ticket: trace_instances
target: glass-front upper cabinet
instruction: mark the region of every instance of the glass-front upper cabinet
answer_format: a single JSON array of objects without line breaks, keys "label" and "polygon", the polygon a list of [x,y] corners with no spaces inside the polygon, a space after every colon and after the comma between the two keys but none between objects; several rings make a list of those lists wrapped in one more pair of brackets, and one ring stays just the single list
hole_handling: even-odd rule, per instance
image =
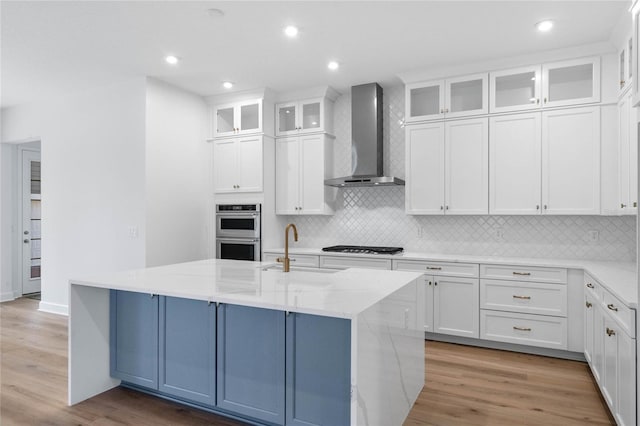
[{"label": "glass-front upper cabinet", "polygon": [[543,93],[542,107],[547,107],[564,106],[578,104],[600,102],[600,58],[598,57],[580,59],[546,64],[542,65]]},{"label": "glass-front upper cabinet", "polygon": [[633,67],[633,37],[629,37],[619,51],[618,62],[619,91],[620,95],[624,94],[628,88],[632,86]]},{"label": "glass-front upper cabinet", "polygon": [[540,107],[541,99],[541,70],[540,66],[531,66],[495,72],[490,73],[490,85],[491,89],[490,104],[490,112],[495,113],[535,109]]},{"label": "glass-front upper cabinet", "polygon": [[226,105],[222,105],[214,107],[214,136],[218,137],[225,136],[229,136],[242,134],[259,133],[262,131],[262,99],[244,101]]},{"label": "glass-front upper cabinet", "polygon": [[276,105],[276,132],[277,136],[281,136],[305,133],[310,133],[330,131],[327,125],[327,119],[328,115],[325,110],[327,106],[325,97],[314,99],[294,102],[282,103]]},{"label": "glass-front upper cabinet", "polygon": [[488,113],[488,82],[487,73],[423,83],[413,83],[405,86],[405,109],[406,113],[405,122],[413,122],[484,114]]}]

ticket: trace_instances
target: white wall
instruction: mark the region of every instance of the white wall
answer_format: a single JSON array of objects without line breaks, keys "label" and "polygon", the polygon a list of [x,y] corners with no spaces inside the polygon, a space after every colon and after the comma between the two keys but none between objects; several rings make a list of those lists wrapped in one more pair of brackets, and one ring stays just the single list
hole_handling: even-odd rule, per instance
[{"label": "white wall", "polygon": [[[72,277],[79,277],[102,272],[143,267],[145,256],[144,215],[145,195],[145,106],[146,86],[145,79],[141,77],[135,79],[50,101],[44,104],[10,108],[2,111],[3,126],[2,133],[3,142],[37,139],[42,140],[42,236],[42,301],[39,309],[66,314],[68,300],[68,280]],[[138,227],[139,238],[129,238],[129,227]]]},{"label": "white wall", "polygon": [[203,98],[185,92],[165,83],[152,79],[147,79],[146,138],[146,266],[155,266],[207,258],[209,242],[215,230],[208,221],[208,200],[211,190],[208,167],[212,146],[205,142],[209,123],[208,107]]}]

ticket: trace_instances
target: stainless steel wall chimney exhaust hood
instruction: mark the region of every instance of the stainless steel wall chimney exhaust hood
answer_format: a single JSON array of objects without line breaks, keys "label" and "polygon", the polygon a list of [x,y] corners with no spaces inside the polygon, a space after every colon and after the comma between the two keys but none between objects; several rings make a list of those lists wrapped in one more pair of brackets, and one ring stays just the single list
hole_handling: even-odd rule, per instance
[{"label": "stainless steel wall chimney exhaust hood", "polygon": [[352,176],[324,180],[326,185],[337,187],[390,186],[405,184],[404,180],[395,177],[383,175],[383,107],[382,88],[376,83],[355,86],[351,87],[352,135]]}]

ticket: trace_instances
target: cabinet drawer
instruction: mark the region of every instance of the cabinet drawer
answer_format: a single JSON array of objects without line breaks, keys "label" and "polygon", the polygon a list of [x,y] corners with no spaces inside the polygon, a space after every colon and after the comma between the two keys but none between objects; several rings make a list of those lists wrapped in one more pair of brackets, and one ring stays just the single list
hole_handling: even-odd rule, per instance
[{"label": "cabinet drawer", "polygon": [[592,297],[598,301],[602,301],[602,294],[603,290],[600,284],[594,279],[589,275],[585,273],[584,276],[584,285],[585,291],[589,293]]},{"label": "cabinet drawer", "polygon": [[517,281],[530,281],[548,283],[567,284],[567,270],[563,268],[556,268],[536,267],[512,265],[488,265],[484,264],[480,266],[480,278],[516,280]]},{"label": "cabinet drawer", "polygon": [[391,259],[377,259],[365,258],[349,257],[327,256],[320,256],[320,268],[338,269],[357,268],[380,269],[391,270]]},{"label": "cabinet drawer", "polygon": [[616,297],[612,295],[605,289],[603,289],[603,294],[602,303],[604,311],[608,313],[611,317],[623,327],[625,332],[631,337],[635,339],[635,310],[629,308],[619,301]]},{"label": "cabinet drawer", "polygon": [[515,313],[481,310],[481,331],[480,335],[481,339],[518,344],[565,350],[567,349],[567,322],[566,318]]},{"label": "cabinet drawer", "polygon": [[534,314],[567,317],[567,287],[564,285],[514,281],[480,279],[480,308],[486,309]]},{"label": "cabinet drawer", "polygon": [[428,262],[422,261],[399,260],[393,260],[393,270],[418,271],[423,272],[430,275],[458,277],[467,277],[474,278],[478,277],[479,269],[478,264],[460,263]]},{"label": "cabinet drawer", "polygon": [[[289,254],[291,266],[314,267],[316,268],[319,267],[319,256],[315,255],[303,255],[297,254],[293,255]],[[264,253],[264,262],[277,262],[277,258],[284,256],[284,253]]]}]

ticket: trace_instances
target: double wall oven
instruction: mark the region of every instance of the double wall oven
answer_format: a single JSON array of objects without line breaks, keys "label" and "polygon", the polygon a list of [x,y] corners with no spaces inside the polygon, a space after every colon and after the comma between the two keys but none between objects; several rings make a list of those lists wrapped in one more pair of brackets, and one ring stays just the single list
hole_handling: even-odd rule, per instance
[{"label": "double wall oven", "polygon": [[217,204],[216,209],[216,257],[219,259],[228,259],[257,261],[261,260],[261,204]]}]

